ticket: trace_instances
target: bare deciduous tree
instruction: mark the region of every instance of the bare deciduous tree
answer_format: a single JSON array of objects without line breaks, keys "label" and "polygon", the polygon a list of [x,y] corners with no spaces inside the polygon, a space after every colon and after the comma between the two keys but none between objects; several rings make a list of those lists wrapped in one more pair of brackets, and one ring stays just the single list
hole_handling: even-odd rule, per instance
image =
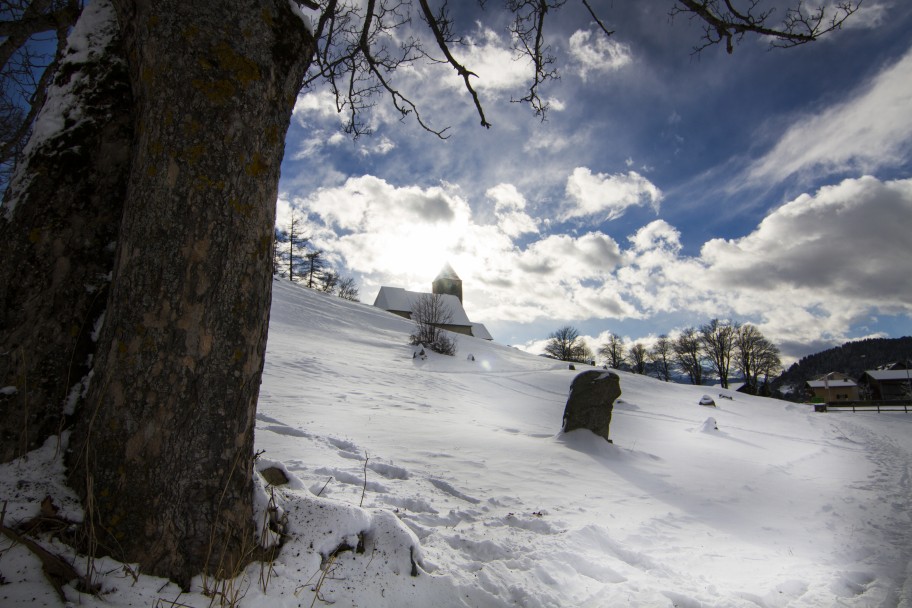
[{"label": "bare deciduous tree", "polygon": [[757,379],[757,394],[766,395],[770,395],[770,379],[779,374],[782,370],[782,366],[779,348],[767,340],[764,340],[757,363],[758,379],[760,374],[764,378],[762,386]]},{"label": "bare deciduous tree", "polygon": [[699,339],[707,359],[719,378],[723,388],[728,388],[728,384],[731,361],[734,350],[735,340],[738,330],[737,326],[729,321],[722,321],[713,318],[709,323],[702,325],[699,331]]},{"label": "bare deciduous tree", "polygon": [[625,356],[625,347],[622,338],[615,333],[611,333],[607,342],[600,347],[598,352],[600,356],[606,360],[608,366],[614,369],[620,369],[624,362]]},{"label": "bare deciduous tree", "polygon": [[701,385],[703,381],[704,364],[704,360],[698,332],[695,328],[690,327],[683,330],[673,342],[672,347],[674,354],[674,359],[677,366],[687,374],[694,385]]},{"label": "bare deciduous tree", "polygon": [[416,333],[411,336],[411,343],[415,345],[422,345],[436,352],[447,355],[454,355],[456,351],[456,341],[449,337],[443,328],[452,321],[452,311],[447,305],[445,298],[439,294],[422,294],[416,301],[411,312],[411,317],[416,326]]},{"label": "bare deciduous tree", "polygon": [[338,297],[347,300],[356,302],[359,301],[359,291],[354,278],[348,277],[340,281],[338,285]]},{"label": "bare deciduous tree", "polygon": [[667,382],[671,380],[672,354],[672,347],[671,342],[666,334],[662,334],[658,338],[649,352],[649,357],[657,378]]},{"label": "bare deciduous tree", "polygon": [[591,351],[579,334],[577,329],[568,325],[560,328],[548,335],[548,341],[544,349],[546,354],[557,359],[564,361],[584,363],[591,361],[592,357]]},{"label": "bare deciduous tree", "polygon": [[767,349],[768,342],[757,327],[747,322],[739,327],[735,337],[735,361],[737,368],[752,394],[757,394],[760,362],[763,352]]},{"label": "bare deciduous tree", "polygon": [[647,363],[647,349],[642,343],[636,342],[629,349],[627,357],[632,370],[634,373],[642,375],[646,373]]},{"label": "bare deciduous tree", "polygon": [[339,274],[332,270],[325,270],[321,275],[319,279],[319,290],[327,293],[334,293],[339,282]]}]

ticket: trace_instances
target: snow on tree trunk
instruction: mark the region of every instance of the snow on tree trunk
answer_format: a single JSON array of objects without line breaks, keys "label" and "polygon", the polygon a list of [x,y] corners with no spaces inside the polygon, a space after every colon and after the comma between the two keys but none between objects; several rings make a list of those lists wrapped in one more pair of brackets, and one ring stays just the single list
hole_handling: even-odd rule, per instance
[{"label": "snow on tree trunk", "polygon": [[70,446],[73,481],[90,507],[87,517],[100,549],[128,562],[138,562],[144,572],[169,577],[186,586],[196,572],[230,575],[255,544],[252,510],[253,426],[265,348],[271,293],[271,255],[278,179],[286,132],[299,85],[313,52],[313,38],[286,0],[203,2],[114,0],[124,40],[136,110],[136,137],[112,284],[91,389]]},{"label": "snow on tree trunk", "polygon": [[92,334],[104,308],[128,174],[132,140],[132,104],[129,81],[112,6],[103,0],[88,5],[69,38],[68,48],[6,196],[0,215],[0,384],[16,388],[0,394],[0,460],[5,462],[41,445],[46,438],[58,432],[84,388],[95,347]]}]

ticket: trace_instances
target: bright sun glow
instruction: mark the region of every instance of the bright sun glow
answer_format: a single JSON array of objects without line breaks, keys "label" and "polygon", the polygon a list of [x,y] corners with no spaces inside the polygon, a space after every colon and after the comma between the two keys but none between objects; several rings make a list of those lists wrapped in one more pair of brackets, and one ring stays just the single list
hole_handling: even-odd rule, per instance
[{"label": "bright sun glow", "polygon": [[375,265],[383,268],[396,269],[396,273],[400,278],[401,286],[410,289],[425,291],[430,289],[430,283],[438,274],[444,265],[449,263],[464,281],[471,278],[476,272],[476,266],[481,263],[476,258],[483,257],[482,244],[474,235],[468,222],[458,220],[448,223],[418,223],[400,226],[385,238]]}]

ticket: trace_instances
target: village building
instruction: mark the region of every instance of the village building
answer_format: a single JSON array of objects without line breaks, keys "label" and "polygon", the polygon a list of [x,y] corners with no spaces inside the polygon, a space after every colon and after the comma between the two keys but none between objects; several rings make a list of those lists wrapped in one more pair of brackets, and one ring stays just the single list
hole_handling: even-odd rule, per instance
[{"label": "village building", "polygon": [[904,400],[909,401],[912,397],[912,372],[904,366],[897,366],[897,368],[872,370],[865,371],[859,380],[859,384],[866,397],[872,400],[879,401]]},{"label": "village building", "polygon": [[842,401],[858,401],[860,398],[859,388],[857,383],[847,375],[839,372],[831,372],[819,378],[806,382],[806,387],[811,394],[811,397],[821,400],[826,403]]},{"label": "village building", "polygon": [[488,340],[494,340],[483,324],[470,321],[463,307],[463,294],[462,281],[449,264],[445,264],[441,271],[432,283],[432,294],[410,291],[397,287],[382,286],[373,305],[407,319],[411,319],[413,310],[420,299],[428,295],[439,295],[445,312],[445,316],[449,317],[447,323],[436,324],[437,327],[456,333]]}]

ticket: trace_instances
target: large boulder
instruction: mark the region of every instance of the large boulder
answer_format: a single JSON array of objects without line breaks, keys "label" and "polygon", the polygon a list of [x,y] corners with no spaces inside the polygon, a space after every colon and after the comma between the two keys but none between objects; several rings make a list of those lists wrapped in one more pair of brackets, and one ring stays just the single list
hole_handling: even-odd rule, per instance
[{"label": "large boulder", "polygon": [[562,431],[567,432],[581,428],[587,429],[609,441],[609,429],[614,402],[621,394],[618,375],[609,371],[590,370],[583,372],[576,376],[571,384],[570,391],[563,417]]}]

